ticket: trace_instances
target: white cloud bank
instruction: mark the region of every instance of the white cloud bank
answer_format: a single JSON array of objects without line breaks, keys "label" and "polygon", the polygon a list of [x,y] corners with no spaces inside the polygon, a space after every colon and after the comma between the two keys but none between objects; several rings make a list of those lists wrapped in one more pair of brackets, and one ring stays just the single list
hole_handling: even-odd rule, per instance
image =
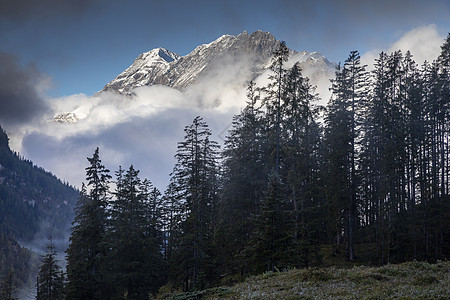
[{"label": "white cloud bank", "polygon": [[431,62],[437,58],[441,50],[440,46],[442,46],[445,37],[440,35],[435,24],[428,25],[415,28],[403,34],[400,39],[385,49],[376,49],[368,51],[361,56],[361,62],[368,65],[368,69],[372,71],[375,60],[379,55],[383,51],[389,54],[389,53],[400,50],[404,53],[409,50],[411,52],[416,63],[420,66],[425,61]]},{"label": "white cloud bank", "polygon": [[[86,157],[91,156],[96,147],[100,147],[100,154],[104,163],[114,172],[120,165],[125,168],[132,164],[141,171],[141,175],[151,180],[159,188],[164,190],[175,161],[173,157],[176,152],[178,142],[183,140],[185,126],[190,124],[197,115],[202,115],[213,131],[213,138],[219,142],[225,137],[223,133],[231,122],[233,115],[237,113],[245,103],[246,82],[239,79],[241,74],[237,65],[234,69],[225,68],[227,76],[216,73],[184,92],[164,86],[141,87],[134,90],[135,96],[129,97],[107,92],[91,96],[80,94],[59,98],[46,100],[49,110],[34,122],[9,130],[11,147],[35,163],[74,185],[80,187],[85,177],[84,169],[87,165]],[[69,114],[77,119],[75,123],[55,122],[54,117],[62,114]]]}]

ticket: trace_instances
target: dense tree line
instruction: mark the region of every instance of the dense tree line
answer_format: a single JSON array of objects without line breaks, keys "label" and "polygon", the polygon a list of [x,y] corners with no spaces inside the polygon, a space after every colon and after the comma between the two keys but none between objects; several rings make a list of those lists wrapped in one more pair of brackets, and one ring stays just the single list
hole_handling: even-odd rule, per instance
[{"label": "dense tree line", "polygon": [[[352,52],[342,69],[338,71],[333,86],[333,98],[330,102],[326,119],[325,134],[329,180],[339,180],[325,191],[334,210],[340,209],[340,224],[335,228],[336,232],[344,232],[349,251],[349,260],[354,259],[353,246],[355,242],[376,244],[376,262],[383,264],[415,259],[434,261],[448,257],[450,233],[448,220],[450,216],[449,188],[449,78],[448,51],[449,37],[442,48],[442,52],[438,59],[431,64],[426,62],[420,69],[414,62],[410,51],[403,55],[399,50],[391,54],[381,53],[376,61],[374,72],[370,74],[365,71],[356,52]],[[333,190],[333,185],[342,187]]]},{"label": "dense tree line", "polygon": [[112,177],[102,163],[97,148],[93,156],[87,160],[91,163],[86,169],[86,175],[87,185],[82,188],[76,210],[76,216],[73,224],[69,247],[67,251],[67,280],[66,291],[68,299],[145,299],[152,293],[156,292],[165,281],[166,267],[162,251],[163,239],[161,211],[161,195],[148,180],[141,180],[138,175],[138,171],[132,166],[126,171],[120,168],[116,173],[115,189],[110,192],[110,182]]},{"label": "dense tree line", "polygon": [[211,138],[211,131],[201,117],[197,117],[186,127],[184,140],[179,143],[170,183],[163,195],[146,180],[141,180],[132,165],[127,171],[119,169],[111,192],[109,171],[101,164],[97,148],[87,170],[87,182],[80,195],[67,256],[68,299],[142,299],[157,291],[165,283],[169,288],[188,291],[206,288],[233,277],[294,267],[318,266],[322,263],[321,248],[325,245],[345,245],[348,261],[358,261],[363,255],[356,246],[364,244],[373,254],[367,263],[380,264],[401,262],[414,259],[432,261],[450,258],[450,202],[449,187],[450,165],[449,131],[450,93],[450,34],[442,47],[441,55],[433,62],[418,66],[409,52],[380,53],[372,72],[362,65],[357,51],[352,51],[343,65],[338,67],[331,89],[332,96],[326,108],[317,105],[318,96],[298,64],[286,68],[289,52],[283,41],[274,53],[268,85],[259,87],[253,82],[249,83],[247,104],[234,119],[223,150]]}]

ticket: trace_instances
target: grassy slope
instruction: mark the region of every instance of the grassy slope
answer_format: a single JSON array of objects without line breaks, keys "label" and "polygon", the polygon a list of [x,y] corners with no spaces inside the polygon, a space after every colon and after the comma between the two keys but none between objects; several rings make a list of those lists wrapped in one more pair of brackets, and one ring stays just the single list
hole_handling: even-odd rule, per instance
[{"label": "grassy slope", "polygon": [[387,265],[380,267],[372,267],[356,266],[348,269],[331,267],[323,268],[312,268],[276,273],[267,273],[249,278],[243,282],[231,287],[224,287],[189,293],[178,294],[169,296],[162,299],[250,299],[450,299],[450,262],[440,262],[436,264],[431,264],[419,262],[411,262],[397,265]]}]

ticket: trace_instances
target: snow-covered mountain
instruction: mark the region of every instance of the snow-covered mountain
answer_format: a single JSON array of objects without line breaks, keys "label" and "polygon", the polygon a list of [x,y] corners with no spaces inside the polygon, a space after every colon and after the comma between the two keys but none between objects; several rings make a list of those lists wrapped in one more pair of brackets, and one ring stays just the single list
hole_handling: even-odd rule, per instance
[{"label": "snow-covered mountain", "polygon": [[[158,48],[142,54],[135,59],[132,65],[110,82],[100,91],[111,91],[131,95],[133,89],[142,86],[163,85],[182,90],[199,82],[204,78],[210,77],[211,73],[217,73],[218,67],[222,68],[237,61],[241,64],[245,60],[245,67],[249,70],[238,73],[247,78],[239,78],[243,83],[254,79],[268,68],[273,52],[279,43],[273,35],[267,32],[257,31],[249,35],[246,31],[236,36],[224,35],[211,43],[201,45],[185,56],[181,56],[166,49]],[[289,63],[300,62],[305,75],[309,77],[314,85],[321,78],[329,78],[333,76],[336,64],[330,62],[322,54],[315,52],[299,51],[291,50]]]},{"label": "snow-covered mountain", "polygon": [[145,85],[152,85],[156,84],[171,85],[166,74],[170,73],[171,63],[175,62],[180,59],[179,55],[163,48],[157,48],[140,55],[136,58],[132,65],[123,72],[112,81],[105,86],[103,90],[113,90],[121,93],[128,92],[132,89],[138,87]]}]

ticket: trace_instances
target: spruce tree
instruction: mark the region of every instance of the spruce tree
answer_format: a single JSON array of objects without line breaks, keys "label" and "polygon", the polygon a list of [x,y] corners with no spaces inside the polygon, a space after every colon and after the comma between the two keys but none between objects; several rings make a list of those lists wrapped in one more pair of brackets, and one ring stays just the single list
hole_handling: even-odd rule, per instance
[{"label": "spruce tree", "polygon": [[[357,51],[351,51],[342,69],[338,71],[332,87],[333,97],[330,102],[327,117],[327,144],[330,181],[341,181],[329,185],[327,190],[330,203],[329,207],[334,215],[333,219],[344,226],[349,260],[355,260],[354,246],[355,240],[355,231],[358,226],[358,193],[359,177],[357,173],[358,153],[360,142],[359,130],[361,126],[361,116],[359,112],[367,96],[366,86],[367,76],[364,66],[360,64],[360,57]],[[338,215],[343,211],[345,215]]]},{"label": "spruce tree", "polygon": [[143,181],[138,177],[139,171],[132,166],[125,172],[121,168],[116,174],[117,176],[115,198],[111,203],[111,216],[109,221],[108,244],[110,250],[107,259],[110,266],[109,285],[114,288],[114,298],[143,299],[148,298],[150,294],[155,294],[159,288],[164,283],[165,273],[163,259],[160,249],[162,242],[157,222],[159,217],[154,214],[157,208],[159,194],[147,179]]},{"label": "spruce tree", "polygon": [[385,142],[389,140],[387,137],[387,128],[389,125],[386,112],[390,110],[388,89],[389,91],[388,55],[382,51],[376,60],[374,72],[372,72],[373,80],[371,91],[371,101],[365,104],[366,116],[366,120],[364,123],[363,151],[362,172],[363,177],[362,181],[367,187],[364,194],[365,198],[369,200],[371,211],[370,221],[374,226],[372,236],[376,245],[379,262],[383,264],[385,250],[386,230],[385,231],[386,212],[385,182],[386,177],[384,171],[384,154],[386,149]]},{"label": "spruce tree", "polygon": [[216,142],[210,140],[211,131],[201,117],[196,117],[191,125],[185,128],[185,139],[178,144],[178,150],[176,156],[177,161],[171,179],[175,187],[178,205],[182,207],[181,223],[177,225],[179,239],[173,242],[172,246],[174,251],[170,259],[172,277],[174,272],[178,273],[176,284],[182,284],[185,290],[193,290],[205,288],[215,279],[213,244],[213,235],[215,223],[214,215],[217,198],[217,179],[218,171],[217,167],[218,151],[218,146]]},{"label": "spruce tree", "polygon": [[351,183],[350,174],[351,170],[352,134],[352,121],[351,112],[348,108],[349,102],[346,96],[348,90],[346,77],[347,69],[339,69],[336,73],[336,78],[333,82],[333,95],[327,107],[325,135],[327,182],[326,191],[328,214],[328,231],[334,243],[339,244],[341,241],[341,233],[345,226],[346,218],[345,213],[351,194]]},{"label": "spruce tree", "polygon": [[278,48],[274,51],[270,67],[271,73],[269,76],[269,84],[265,87],[263,89],[266,95],[263,101],[266,112],[266,119],[267,132],[271,141],[273,146],[269,150],[275,154],[273,165],[276,172],[280,173],[281,139],[281,129],[282,107],[282,100],[286,73],[285,64],[288,60],[289,56],[289,50],[283,40],[278,44]]},{"label": "spruce tree", "polygon": [[358,51],[351,51],[348,59],[345,61],[344,68],[348,70],[346,73],[348,76],[348,88],[350,89],[345,92],[349,98],[351,113],[351,146],[350,169],[350,199],[347,207],[348,211],[348,245],[349,259],[352,261],[355,257],[354,249],[355,231],[357,227],[357,211],[358,207],[357,190],[358,183],[357,172],[357,149],[359,141],[358,131],[360,127],[359,117],[357,113],[367,95],[366,85],[367,77],[367,73],[364,71],[366,66],[360,64],[360,57]]},{"label": "spruce tree", "polygon": [[90,165],[86,169],[87,188],[84,184],[82,188],[75,212],[76,215],[71,230],[70,244],[67,250],[67,275],[68,279],[67,288],[67,299],[104,299],[109,293],[109,288],[105,286],[105,281],[104,258],[108,252],[105,246],[105,234],[108,214],[107,213],[109,181],[111,177],[108,170],[101,162],[99,155],[99,149],[97,148],[94,153],[92,158],[88,158]]},{"label": "spruce tree", "polygon": [[295,219],[294,230],[294,240],[299,253],[304,253],[297,260],[303,262],[298,265],[307,266],[312,263],[313,257],[317,258],[317,248],[311,246],[314,242],[315,237],[320,236],[319,231],[321,230],[314,221],[322,205],[323,197],[320,191],[320,180],[319,171],[320,159],[319,155],[321,130],[317,121],[321,107],[314,103],[317,99],[315,88],[309,82],[308,78],[303,77],[300,66],[297,62],[292,68],[288,70],[285,79],[285,87],[283,91],[282,112],[281,124],[282,150],[286,167],[280,175],[286,178],[286,184],[289,189],[287,196],[291,202]]},{"label": "spruce tree", "polygon": [[220,199],[219,222],[216,233],[216,246],[219,252],[219,264],[223,273],[239,273],[243,275],[251,271],[251,266],[242,251],[248,246],[250,236],[254,229],[254,225],[250,217],[259,213],[264,190],[267,186],[267,175],[273,163],[266,159],[263,149],[265,137],[263,133],[262,112],[259,108],[259,91],[256,87],[254,82],[250,82],[247,91],[247,105],[239,115],[234,116],[231,128],[225,142],[223,169],[223,185]]},{"label": "spruce tree", "polygon": [[37,286],[36,300],[56,300],[65,299],[65,294],[64,285],[65,277],[61,268],[58,264],[56,257],[56,253],[55,246],[52,240],[52,237],[49,237],[49,241],[46,248],[46,253],[43,257],[43,261],[40,267],[37,279],[36,288]]}]

